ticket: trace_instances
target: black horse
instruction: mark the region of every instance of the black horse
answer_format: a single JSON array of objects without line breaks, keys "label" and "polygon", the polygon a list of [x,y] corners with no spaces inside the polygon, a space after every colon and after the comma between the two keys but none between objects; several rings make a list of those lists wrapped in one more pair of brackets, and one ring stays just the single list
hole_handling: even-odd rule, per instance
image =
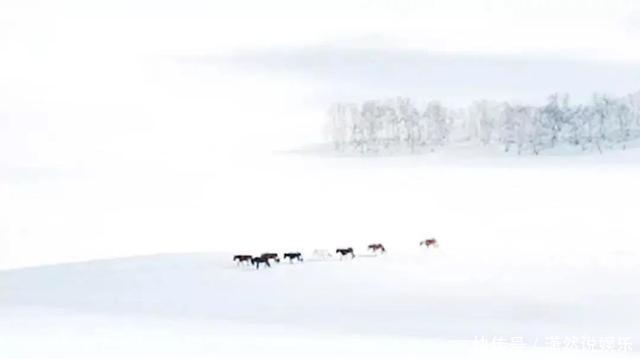
[{"label": "black horse", "polygon": [[277,253],[264,253],[259,256],[262,258],[267,258],[265,259],[270,260],[272,259],[279,263],[280,261],[279,257]]},{"label": "black horse", "polygon": [[296,259],[300,262],[304,261],[303,260],[302,254],[299,252],[287,252],[289,253],[284,253],[283,258],[285,259],[289,259],[291,263],[294,259]]},{"label": "black horse", "polygon": [[234,261],[237,261],[238,264],[243,263],[250,263],[253,257],[250,255],[235,255],[233,258]]},{"label": "black horse", "polygon": [[352,259],[355,258],[354,250],[350,247],[348,248],[341,249],[343,248],[336,249],[336,253],[338,253],[343,257],[346,255],[350,254],[352,257]]},{"label": "black horse", "polygon": [[256,265],[256,269],[259,269],[259,267],[261,263],[265,264],[268,267],[270,267],[269,258],[261,256],[262,257],[255,257],[251,259],[251,263]]}]

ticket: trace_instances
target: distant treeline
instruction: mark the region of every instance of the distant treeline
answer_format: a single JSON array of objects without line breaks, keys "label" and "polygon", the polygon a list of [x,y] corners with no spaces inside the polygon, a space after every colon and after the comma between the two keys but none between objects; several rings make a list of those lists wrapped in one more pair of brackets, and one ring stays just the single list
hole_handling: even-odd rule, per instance
[{"label": "distant treeline", "polygon": [[604,95],[594,95],[588,104],[572,105],[567,94],[555,94],[550,96],[544,105],[538,106],[511,104],[506,102],[478,101],[466,108],[447,108],[435,100],[418,106],[412,99],[400,97],[386,100],[374,100],[361,103],[337,103],[332,105],[329,111],[328,131],[336,150],[361,153],[375,153],[396,150],[408,150],[412,152],[432,151],[452,143],[499,144],[506,151],[536,154],[559,145],[572,145],[584,151],[596,150],[601,152],[608,148],[626,148],[626,144],[640,137],[640,92],[620,99]]}]

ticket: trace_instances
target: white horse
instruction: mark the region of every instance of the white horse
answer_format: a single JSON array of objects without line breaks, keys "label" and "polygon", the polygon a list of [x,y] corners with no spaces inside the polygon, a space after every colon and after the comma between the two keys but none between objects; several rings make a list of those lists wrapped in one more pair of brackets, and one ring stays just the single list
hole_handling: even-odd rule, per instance
[{"label": "white horse", "polygon": [[332,258],[332,256],[331,252],[325,249],[315,249],[312,254],[314,258],[324,260]]}]

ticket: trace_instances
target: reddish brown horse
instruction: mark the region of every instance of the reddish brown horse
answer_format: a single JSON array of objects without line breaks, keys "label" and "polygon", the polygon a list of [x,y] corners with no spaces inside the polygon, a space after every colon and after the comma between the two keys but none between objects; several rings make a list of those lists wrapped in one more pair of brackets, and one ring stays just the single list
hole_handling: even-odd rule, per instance
[{"label": "reddish brown horse", "polygon": [[378,243],[376,244],[370,244],[368,247],[368,249],[373,251],[374,253],[378,251],[382,252],[380,253],[385,253],[386,251],[385,247],[382,244]]},{"label": "reddish brown horse", "polygon": [[420,246],[424,245],[428,248],[431,247],[438,248],[439,246],[437,240],[434,238],[430,239],[427,239],[420,242]]}]

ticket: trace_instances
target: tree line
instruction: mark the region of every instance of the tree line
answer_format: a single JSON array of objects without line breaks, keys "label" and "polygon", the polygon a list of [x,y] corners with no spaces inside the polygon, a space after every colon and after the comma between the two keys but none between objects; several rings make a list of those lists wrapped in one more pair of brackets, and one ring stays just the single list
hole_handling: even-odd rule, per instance
[{"label": "tree line", "polygon": [[609,148],[626,148],[627,144],[640,137],[640,92],[620,98],[595,94],[587,104],[571,104],[568,94],[553,94],[540,106],[525,105],[483,100],[477,101],[465,108],[449,108],[436,101],[418,103],[410,98],[400,97],[383,100],[373,100],[360,103],[334,103],[329,110],[328,132],[336,150],[345,152],[370,153],[404,150],[415,152],[433,151],[453,143],[476,143],[486,145],[497,144],[507,152],[538,154],[543,151],[561,145],[573,146],[583,151],[603,151]]}]

